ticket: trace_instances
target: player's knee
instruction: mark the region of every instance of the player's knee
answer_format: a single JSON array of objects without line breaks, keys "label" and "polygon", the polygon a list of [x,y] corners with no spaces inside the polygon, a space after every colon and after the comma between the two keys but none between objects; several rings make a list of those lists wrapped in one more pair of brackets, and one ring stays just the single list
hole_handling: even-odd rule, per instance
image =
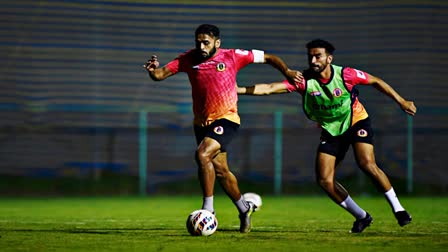
[{"label": "player's knee", "polygon": [[218,178],[223,178],[227,177],[230,172],[228,168],[224,165],[219,165],[216,164],[214,165],[215,169],[215,173]]},{"label": "player's knee", "polygon": [[215,169],[215,173],[217,178],[224,178],[226,175],[226,173],[221,170],[217,169]]},{"label": "player's knee", "polygon": [[198,164],[204,164],[210,162],[211,162],[212,158],[211,155],[206,152],[205,152],[198,150],[195,154],[195,159]]},{"label": "player's knee", "polygon": [[365,161],[360,161],[359,164],[360,168],[365,172],[369,174],[374,175],[378,173],[379,172],[379,168],[375,162],[370,160],[363,160]]},{"label": "player's knee", "polygon": [[331,189],[334,185],[334,184],[333,180],[328,179],[324,178],[318,178],[317,181],[318,185],[322,188],[327,191],[327,190]]}]

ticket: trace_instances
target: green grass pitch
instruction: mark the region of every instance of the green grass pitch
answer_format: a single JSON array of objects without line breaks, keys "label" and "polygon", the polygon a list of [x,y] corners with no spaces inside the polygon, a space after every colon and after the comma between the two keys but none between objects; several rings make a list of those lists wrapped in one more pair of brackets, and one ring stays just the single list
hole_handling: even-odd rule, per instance
[{"label": "green grass pitch", "polygon": [[381,197],[354,197],[374,218],[373,225],[360,234],[350,234],[349,230],[353,221],[352,217],[341,208],[325,197],[273,196],[263,196],[263,207],[253,215],[253,230],[247,234],[240,234],[236,208],[226,196],[215,196],[215,208],[219,223],[217,232],[208,237],[194,237],[189,235],[185,227],[186,218],[190,212],[201,207],[201,195],[188,196],[109,197],[95,198],[0,198],[0,251],[7,251],[206,251],[345,251],[448,251],[448,198],[401,197],[401,202],[413,216],[413,222],[402,228],[396,222],[386,200]]}]

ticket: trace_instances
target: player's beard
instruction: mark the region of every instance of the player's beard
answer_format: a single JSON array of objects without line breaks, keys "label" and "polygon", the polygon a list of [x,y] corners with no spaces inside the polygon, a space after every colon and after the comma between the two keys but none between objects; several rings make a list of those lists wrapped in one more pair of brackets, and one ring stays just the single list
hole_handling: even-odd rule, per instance
[{"label": "player's beard", "polygon": [[318,65],[316,64],[310,64],[310,69],[315,73],[320,73],[326,69],[327,65],[327,64]]},{"label": "player's beard", "polygon": [[199,50],[198,49],[198,53],[201,58],[201,59],[206,60],[210,58],[215,54],[217,50],[216,47],[213,47],[210,51],[209,53]]}]

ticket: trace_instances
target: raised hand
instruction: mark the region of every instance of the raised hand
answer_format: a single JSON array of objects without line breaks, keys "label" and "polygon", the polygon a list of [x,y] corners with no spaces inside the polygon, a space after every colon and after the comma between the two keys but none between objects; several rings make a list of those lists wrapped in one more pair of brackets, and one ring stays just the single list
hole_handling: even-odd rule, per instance
[{"label": "raised hand", "polygon": [[142,66],[145,68],[150,72],[154,71],[155,69],[159,67],[160,64],[157,58],[157,55],[153,55],[152,54],[151,59],[150,59]]},{"label": "raised hand", "polygon": [[415,115],[417,110],[415,105],[413,101],[408,101],[406,100],[400,104],[402,110],[408,114],[413,116]]},{"label": "raised hand", "polygon": [[296,70],[291,70],[290,68],[287,72],[287,78],[289,82],[293,81],[294,82],[290,84],[296,85],[294,84],[296,83],[302,83],[303,81],[303,76],[301,72]]}]

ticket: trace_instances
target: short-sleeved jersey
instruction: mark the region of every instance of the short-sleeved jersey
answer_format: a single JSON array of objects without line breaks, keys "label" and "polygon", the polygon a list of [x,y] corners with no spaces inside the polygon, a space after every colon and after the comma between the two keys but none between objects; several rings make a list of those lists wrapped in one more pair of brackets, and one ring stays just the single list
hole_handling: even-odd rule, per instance
[{"label": "short-sleeved jersey", "polygon": [[[368,73],[349,67],[345,67],[343,70],[343,75],[347,89],[351,92],[354,87],[359,84],[368,85],[369,80],[368,79]],[[352,121],[351,125],[354,125],[355,123],[368,117],[368,114],[364,107],[359,100],[357,96],[352,104],[353,112],[352,117]],[[286,80],[282,81],[286,86],[289,92],[297,92],[303,95],[306,87],[305,80],[301,83],[294,83],[297,85],[292,85]],[[331,80],[321,79],[319,80],[324,83],[327,83]]]},{"label": "short-sleeved jersey", "polygon": [[238,114],[237,107],[238,98],[236,88],[236,76],[238,71],[249,64],[254,63],[264,63],[264,52],[257,50],[225,49],[219,49],[213,57],[204,61],[198,61],[194,49],[183,53],[165,66],[174,74],[181,72],[186,72],[188,76],[192,89],[194,121],[195,125],[205,126],[210,124],[217,119],[227,119],[240,125],[240,118]]}]

